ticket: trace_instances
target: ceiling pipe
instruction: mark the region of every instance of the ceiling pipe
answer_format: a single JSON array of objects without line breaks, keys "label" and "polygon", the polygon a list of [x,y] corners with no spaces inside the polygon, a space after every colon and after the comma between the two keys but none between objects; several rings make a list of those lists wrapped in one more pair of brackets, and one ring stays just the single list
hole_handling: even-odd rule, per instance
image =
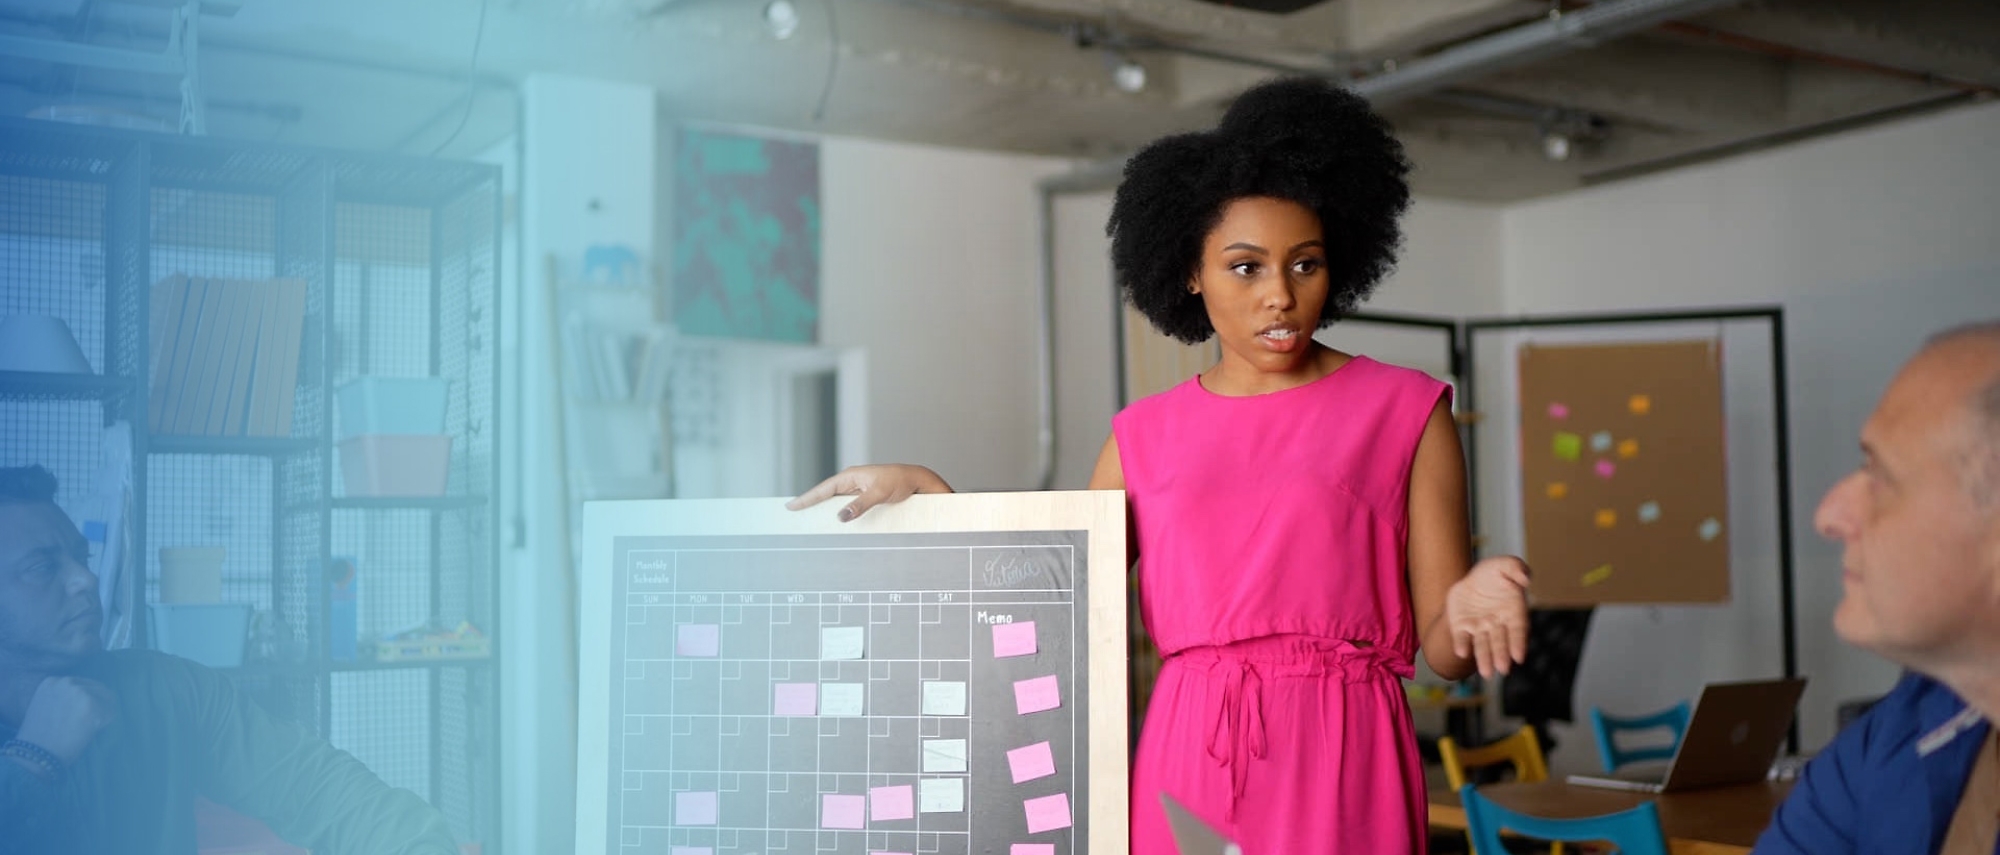
[{"label": "ceiling pipe", "polygon": [[1737,3],[1741,0],[1613,0],[1568,13],[1552,12],[1548,18],[1461,43],[1438,53],[1401,63],[1392,70],[1347,82],[1347,86],[1379,107],[1425,94],[1491,72],[1597,44],[1613,38],[1659,25],[1675,18],[1694,15]]},{"label": "ceiling pipe", "polygon": [[1886,64],[1803,48],[1680,21],[1668,21],[1659,26],[1663,32],[1704,40],[1736,49],[1797,61],[1809,62],[1925,84],[1946,87],[1988,98],[2000,95],[2000,89],[1977,81],[1962,80],[1933,73],[1892,66]]}]

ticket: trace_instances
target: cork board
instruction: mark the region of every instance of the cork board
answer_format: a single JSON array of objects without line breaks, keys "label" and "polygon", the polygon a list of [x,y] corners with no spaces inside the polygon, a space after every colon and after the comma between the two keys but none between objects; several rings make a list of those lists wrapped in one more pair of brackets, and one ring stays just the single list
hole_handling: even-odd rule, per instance
[{"label": "cork board", "polygon": [[1685,342],[1571,346],[1523,346],[1519,351],[1522,500],[1527,559],[1535,571],[1531,595],[1538,606],[1609,604],[1727,603],[1731,593],[1720,341]]}]

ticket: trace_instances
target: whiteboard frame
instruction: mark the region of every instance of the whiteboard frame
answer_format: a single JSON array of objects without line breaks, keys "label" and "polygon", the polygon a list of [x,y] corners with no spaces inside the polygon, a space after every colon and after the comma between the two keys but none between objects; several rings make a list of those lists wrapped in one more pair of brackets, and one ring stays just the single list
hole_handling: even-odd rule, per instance
[{"label": "whiteboard frame", "polygon": [[1129,845],[1129,723],[1127,673],[1127,523],[1123,491],[1054,491],[1005,493],[927,494],[875,508],[853,522],[839,523],[836,513],[851,500],[841,496],[800,512],[786,510],[783,498],[586,502],[582,540],[578,739],[577,748],[576,853],[609,853],[605,822],[608,811],[608,722],[606,716],[581,714],[591,699],[609,698],[612,615],[610,568],[615,540],[622,537],[852,535],[1075,530],[1088,531],[1085,599],[1088,663],[1086,852],[1104,855],[1126,852]]}]

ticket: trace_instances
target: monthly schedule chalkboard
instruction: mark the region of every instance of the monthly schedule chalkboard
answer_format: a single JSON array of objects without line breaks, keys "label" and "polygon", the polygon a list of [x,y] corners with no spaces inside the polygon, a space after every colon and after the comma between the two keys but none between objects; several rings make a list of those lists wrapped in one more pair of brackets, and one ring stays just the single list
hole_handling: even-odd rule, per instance
[{"label": "monthly schedule chalkboard", "polygon": [[781,499],[595,503],[586,512],[577,850],[582,853],[689,855],[780,853],[1063,855],[1124,852],[1126,840],[1124,514],[1119,492],[922,495],[843,525],[833,519],[840,500],[803,512],[784,511]]}]

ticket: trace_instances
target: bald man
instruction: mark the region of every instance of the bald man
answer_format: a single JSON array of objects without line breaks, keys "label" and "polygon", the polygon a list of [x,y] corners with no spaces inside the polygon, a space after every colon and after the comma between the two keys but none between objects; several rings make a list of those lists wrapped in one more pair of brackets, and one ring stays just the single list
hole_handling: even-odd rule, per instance
[{"label": "bald man", "polygon": [[1890,855],[1894,853],[2000,854],[2000,747],[1993,724],[2000,721],[2000,319],[1950,330],[1933,338],[1896,376],[1861,431],[1862,464],[1828,491],[1814,518],[1819,533],[1843,545],[1844,595],[1833,618],[1842,639],[1899,663],[1909,671],[1891,693],[1845,730],[1810,764],[1760,840],[1755,852]]}]

